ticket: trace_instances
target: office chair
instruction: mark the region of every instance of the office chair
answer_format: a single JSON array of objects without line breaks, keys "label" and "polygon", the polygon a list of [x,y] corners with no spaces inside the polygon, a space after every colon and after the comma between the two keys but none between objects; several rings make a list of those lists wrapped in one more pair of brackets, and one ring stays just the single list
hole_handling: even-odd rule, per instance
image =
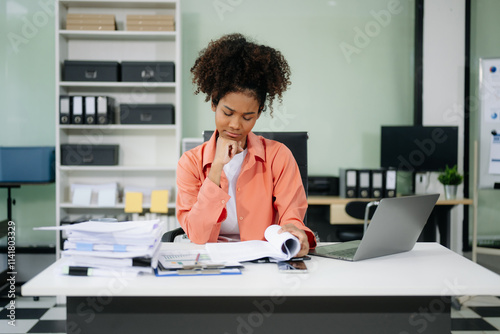
[{"label": "office chair", "polygon": [[[292,153],[298,165],[302,181],[307,198],[308,190],[308,180],[307,157],[307,148],[308,132],[253,132],[257,135],[263,136],[268,139],[274,140],[282,143],[288,147]],[[162,238],[162,242],[173,242],[176,237],[185,233],[182,228],[179,227],[164,234]],[[204,141],[208,141],[211,137],[214,131],[203,131],[203,137]],[[307,225],[307,213],[304,218],[304,224]]]},{"label": "office chair", "polygon": [[362,230],[358,227],[352,226],[346,229],[341,229],[337,231],[337,236],[340,241],[360,240],[363,236],[367,229],[368,221],[372,218],[379,203],[379,201],[351,201],[346,204],[345,210],[348,215],[356,219],[363,219],[364,221],[363,229]]}]

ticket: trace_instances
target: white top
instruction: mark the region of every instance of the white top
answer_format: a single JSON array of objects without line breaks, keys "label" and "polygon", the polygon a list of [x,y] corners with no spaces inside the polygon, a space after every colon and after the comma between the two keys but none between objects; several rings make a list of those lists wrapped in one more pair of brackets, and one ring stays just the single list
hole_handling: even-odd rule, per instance
[{"label": "white top", "polygon": [[[436,243],[417,243],[413,251],[356,262],[351,262],[311,256],[312,260],[306,261],[309,274],[287,274],[279,273],[276,263],[262,264],[245,263],[245,268],[241,275],[216,276],[158,277],[151,275],[138,276],[134,278],[65,276],[60,274],[57,262],[22,286],[22,295],[27,296],[52,296],[56,295],[79,296],[111,295],[116,296],[296,296],[429,296],[500,295],[500,276]],[[205,246],[186,243],[163,243],[162,248],[182,248],[201,249]]]},{"label": "white top", "polygon": [[221,235],[225,235],[229,236],[233,238],[237,237],[239,240],[239,228],[237,216],[236,203],[235,199],[236,195],[236,186],[237,180],[240,174],[243,161],[246,155],[248,150],[246,149],[240,153],[235,155],[223,168],[225,174],[228,181],[228,194],[230,197],[226,204],[227,216],[226,220],[222,222],[220,232]]}]

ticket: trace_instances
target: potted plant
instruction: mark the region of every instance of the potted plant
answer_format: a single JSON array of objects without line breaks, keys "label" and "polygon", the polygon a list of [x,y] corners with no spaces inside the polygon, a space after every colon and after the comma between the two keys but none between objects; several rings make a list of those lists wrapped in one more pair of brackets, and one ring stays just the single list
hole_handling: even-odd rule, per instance
[{"label": "potted plant", "polygon": [[455,199],[457,192],[457,187],[461,184],[463,180],[463,176],[459,173],[457,169],[457,164],[451,168],[447,165],[446,166],[445,171],[438,176],[438,181],[444,185],[445,195],[445,199]]}]

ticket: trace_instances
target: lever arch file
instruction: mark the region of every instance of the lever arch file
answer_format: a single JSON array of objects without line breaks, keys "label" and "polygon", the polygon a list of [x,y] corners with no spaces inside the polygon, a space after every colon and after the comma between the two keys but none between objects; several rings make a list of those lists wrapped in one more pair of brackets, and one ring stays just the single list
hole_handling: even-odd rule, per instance
[{"label": "lever arch file", "polygon": [[340,182],[340,196],[346,198],[355,198],[358,194],[358,183],[357,170],[353,169],[340,169],[339,184]]},{"label": "lever arch file", "polygon": [[83,97],[81,96],[72,96],[72,124],[83,124],[83,116],[84,118],[83,110],[84,106],[83,105]]},{"label": "lever arch file", "polygon": [[358,197],[361,198],[369,198],[371,194],[371,174],[370,170],[359,170],[358,173]]},{"label": "lever arch file", "polygon": [[71,97],[69,96],[60,96],[59,113],[60,111],[60,124],[70,124],[71,122]]},{"label": "lever arch file", "polygon": [[85,99],[85,124],[95,124],[96,122],[96,98],[93,96],[86,96]]}]

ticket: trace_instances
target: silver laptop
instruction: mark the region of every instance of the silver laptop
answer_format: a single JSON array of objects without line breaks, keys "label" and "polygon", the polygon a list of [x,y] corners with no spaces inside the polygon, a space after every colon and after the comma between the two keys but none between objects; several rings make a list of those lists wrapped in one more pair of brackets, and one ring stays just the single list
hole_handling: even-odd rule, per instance
[{"label": "silver laptop", "polygon": [[313,255],[352,261],[357,261],[377,257],[408,251],[413,248],[425,225],[439,197],[439,194],[431,194],[427,195],[422,195],[392,198],[385,198],[381,200],[364,235],[361,240],[352,241],[322,246],[317,246],[315,250],[311,250],[309,254]]}]

